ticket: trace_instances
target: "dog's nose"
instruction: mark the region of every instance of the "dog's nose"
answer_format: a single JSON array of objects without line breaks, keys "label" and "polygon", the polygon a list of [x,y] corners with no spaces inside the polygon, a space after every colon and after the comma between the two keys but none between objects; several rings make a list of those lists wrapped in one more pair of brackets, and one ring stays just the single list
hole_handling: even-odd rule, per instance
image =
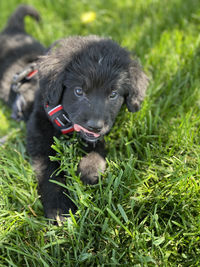
[{"label": "dog's nose", "polygon": [[97,133],[99,133],[103,127],[103,121],[101,120],[92,120],[92,119],[88,121],[86,125],[87,125],[87,129],[90,131]]}]

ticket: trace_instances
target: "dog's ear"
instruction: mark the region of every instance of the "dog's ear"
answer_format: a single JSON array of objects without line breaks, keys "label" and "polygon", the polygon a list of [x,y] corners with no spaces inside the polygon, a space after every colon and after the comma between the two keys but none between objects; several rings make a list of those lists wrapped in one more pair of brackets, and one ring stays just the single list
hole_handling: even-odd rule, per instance
[{"label": "dog's ear", "polygon": [[138,62],[134,61],[132,61],[129,68],[130,86],[129,86],[127,95],[125,100],[126,102],[127,107],[130,112],[135,112],[139,110],[140,108],[141,102],[143,101],[145,94],[149,81],[148,77],[146,75],[143,71],[141,67]]},{"label": "dog's ear", "polygon": [[52,105],[58,105],[60,101],[62,95],[63,89],[63,83],[65,71],[64,68],[65,65],[61,62],[60,58],[50,54],[46,54],[48,55],[43,56],[40,58],[39,67],[39,81],[40,89],[42,90],[45,103],[48,103]]},{"label": "dog's ear", "polygon": [[39,78],[40,88],[43,93],[44,101],[49,102],[49,104],[55,105],[59,104],[62,97],[63,89],[64,88],[63,83],[66,78],[67,69],[70,64],[74,59],[75,55],[77,55],[81,50],[84,43],[81,42],[82,38],[80,37],[68,37],[70,38],[60,40],[55,42],[47,51],[46,55],[40,57],[39,64]]}]

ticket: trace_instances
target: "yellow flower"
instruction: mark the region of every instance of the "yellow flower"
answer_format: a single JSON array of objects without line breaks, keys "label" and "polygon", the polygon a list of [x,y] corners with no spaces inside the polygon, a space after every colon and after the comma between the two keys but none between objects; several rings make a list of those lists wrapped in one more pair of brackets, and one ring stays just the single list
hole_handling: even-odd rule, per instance
[{"label": "yellow flower", "polygon": [[93,22],[96,18],[96,13],[93,11],[88,11],[90,12],[86,12],[81,15],[81,19],[82,23],[87,24]]}]

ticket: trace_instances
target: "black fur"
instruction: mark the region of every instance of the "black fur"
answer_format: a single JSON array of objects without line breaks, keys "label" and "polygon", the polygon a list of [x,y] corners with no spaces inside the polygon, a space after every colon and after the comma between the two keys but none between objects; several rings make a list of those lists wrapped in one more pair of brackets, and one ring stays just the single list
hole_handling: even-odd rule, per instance
[{"label": "black fur", "polygon": [[[86,183],[93,184],[98,182],[99,173],[104,171],[106,167],[105,156],[105,152],[102,137],[109,132],[124,101],[130,111],[134,112],[138,110],[143,99],[148,82],[148,79],[137,62],[132,60],[128,52],[110,39],[106,39],[95,36],[89,36],[87,37],[71,37],[61,41],[55,45],[49,53],[41,58],[39,69],[40,88],[35,99],[34,108],[28,123],[27,128],[28,133],[27,140],[27,147],[32,159],[34,167],[38,177],[40,191],[46,217],[54,219],[64,219],[64,214],[68,214],[69,209],[75,210],[74,203],[63,194],[63,188],[49,182],[49,178],[65,182],[62,174],[57,177],[52,174],[59,165],[49,160],[49,155],[54,155],[54,151],[50,148],[53,141],[53,136],[60,136],[60,132],[57,131],[49,120],[44,110],[44,105],[47,103],[53,105],[62,104],[69,117],[73,124],[77,124],[94,133],[100,134],[101,138],[97,141],[95,146],[91,144],[88,155],[83,157],[79,165],[79,171],[81,174],[81,179]],[[93,141],[83,131],[82,138],[89,142]],[[81,95],[77,95],[77,88],[82,90]]]}]

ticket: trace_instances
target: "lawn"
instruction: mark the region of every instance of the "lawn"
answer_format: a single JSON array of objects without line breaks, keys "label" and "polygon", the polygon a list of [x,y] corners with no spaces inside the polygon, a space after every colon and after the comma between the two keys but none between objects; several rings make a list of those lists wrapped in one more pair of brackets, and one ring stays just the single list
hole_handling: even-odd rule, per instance
[{"label": "lawn", "polygon": [[[62,227],[53,226],[44,218],[35,176],[31,168],[26,150],[26,126],[22,123],[16,123],[9,118],[10,112],[6,106],[1,103],[0,114],[0,137],[9,134],[9,139],[0,149],[0,266],[45,266],[158,266],[200,266],[200,93],[200,0],[96,0],[92,1],[86,0],[26,0],[22,2],[32,4],[41,13],[42,21],[39,25],[29,18],[26,19],[27,31],[46,46],[65,36],[94,34],[110,37],[131,51],[134,57],[138,57],[150,79],[150,85],[141,110],[135,114],[131,114],[123,108],[110,134],[106,137],[108,153],[107,158],[107,172],[96,186],[84,186],[75,174],[79,156],[79,147],[75,137],[72,142],[65,137],[55,141],[54,147],[58,154],[51,160],[61,160],[61,169],[66,170],[66,186],[78,207],[77,213],[69,217]],[[0,1],[0,29],[2,29],[9,15],[21,1],[17,0]]]}]

